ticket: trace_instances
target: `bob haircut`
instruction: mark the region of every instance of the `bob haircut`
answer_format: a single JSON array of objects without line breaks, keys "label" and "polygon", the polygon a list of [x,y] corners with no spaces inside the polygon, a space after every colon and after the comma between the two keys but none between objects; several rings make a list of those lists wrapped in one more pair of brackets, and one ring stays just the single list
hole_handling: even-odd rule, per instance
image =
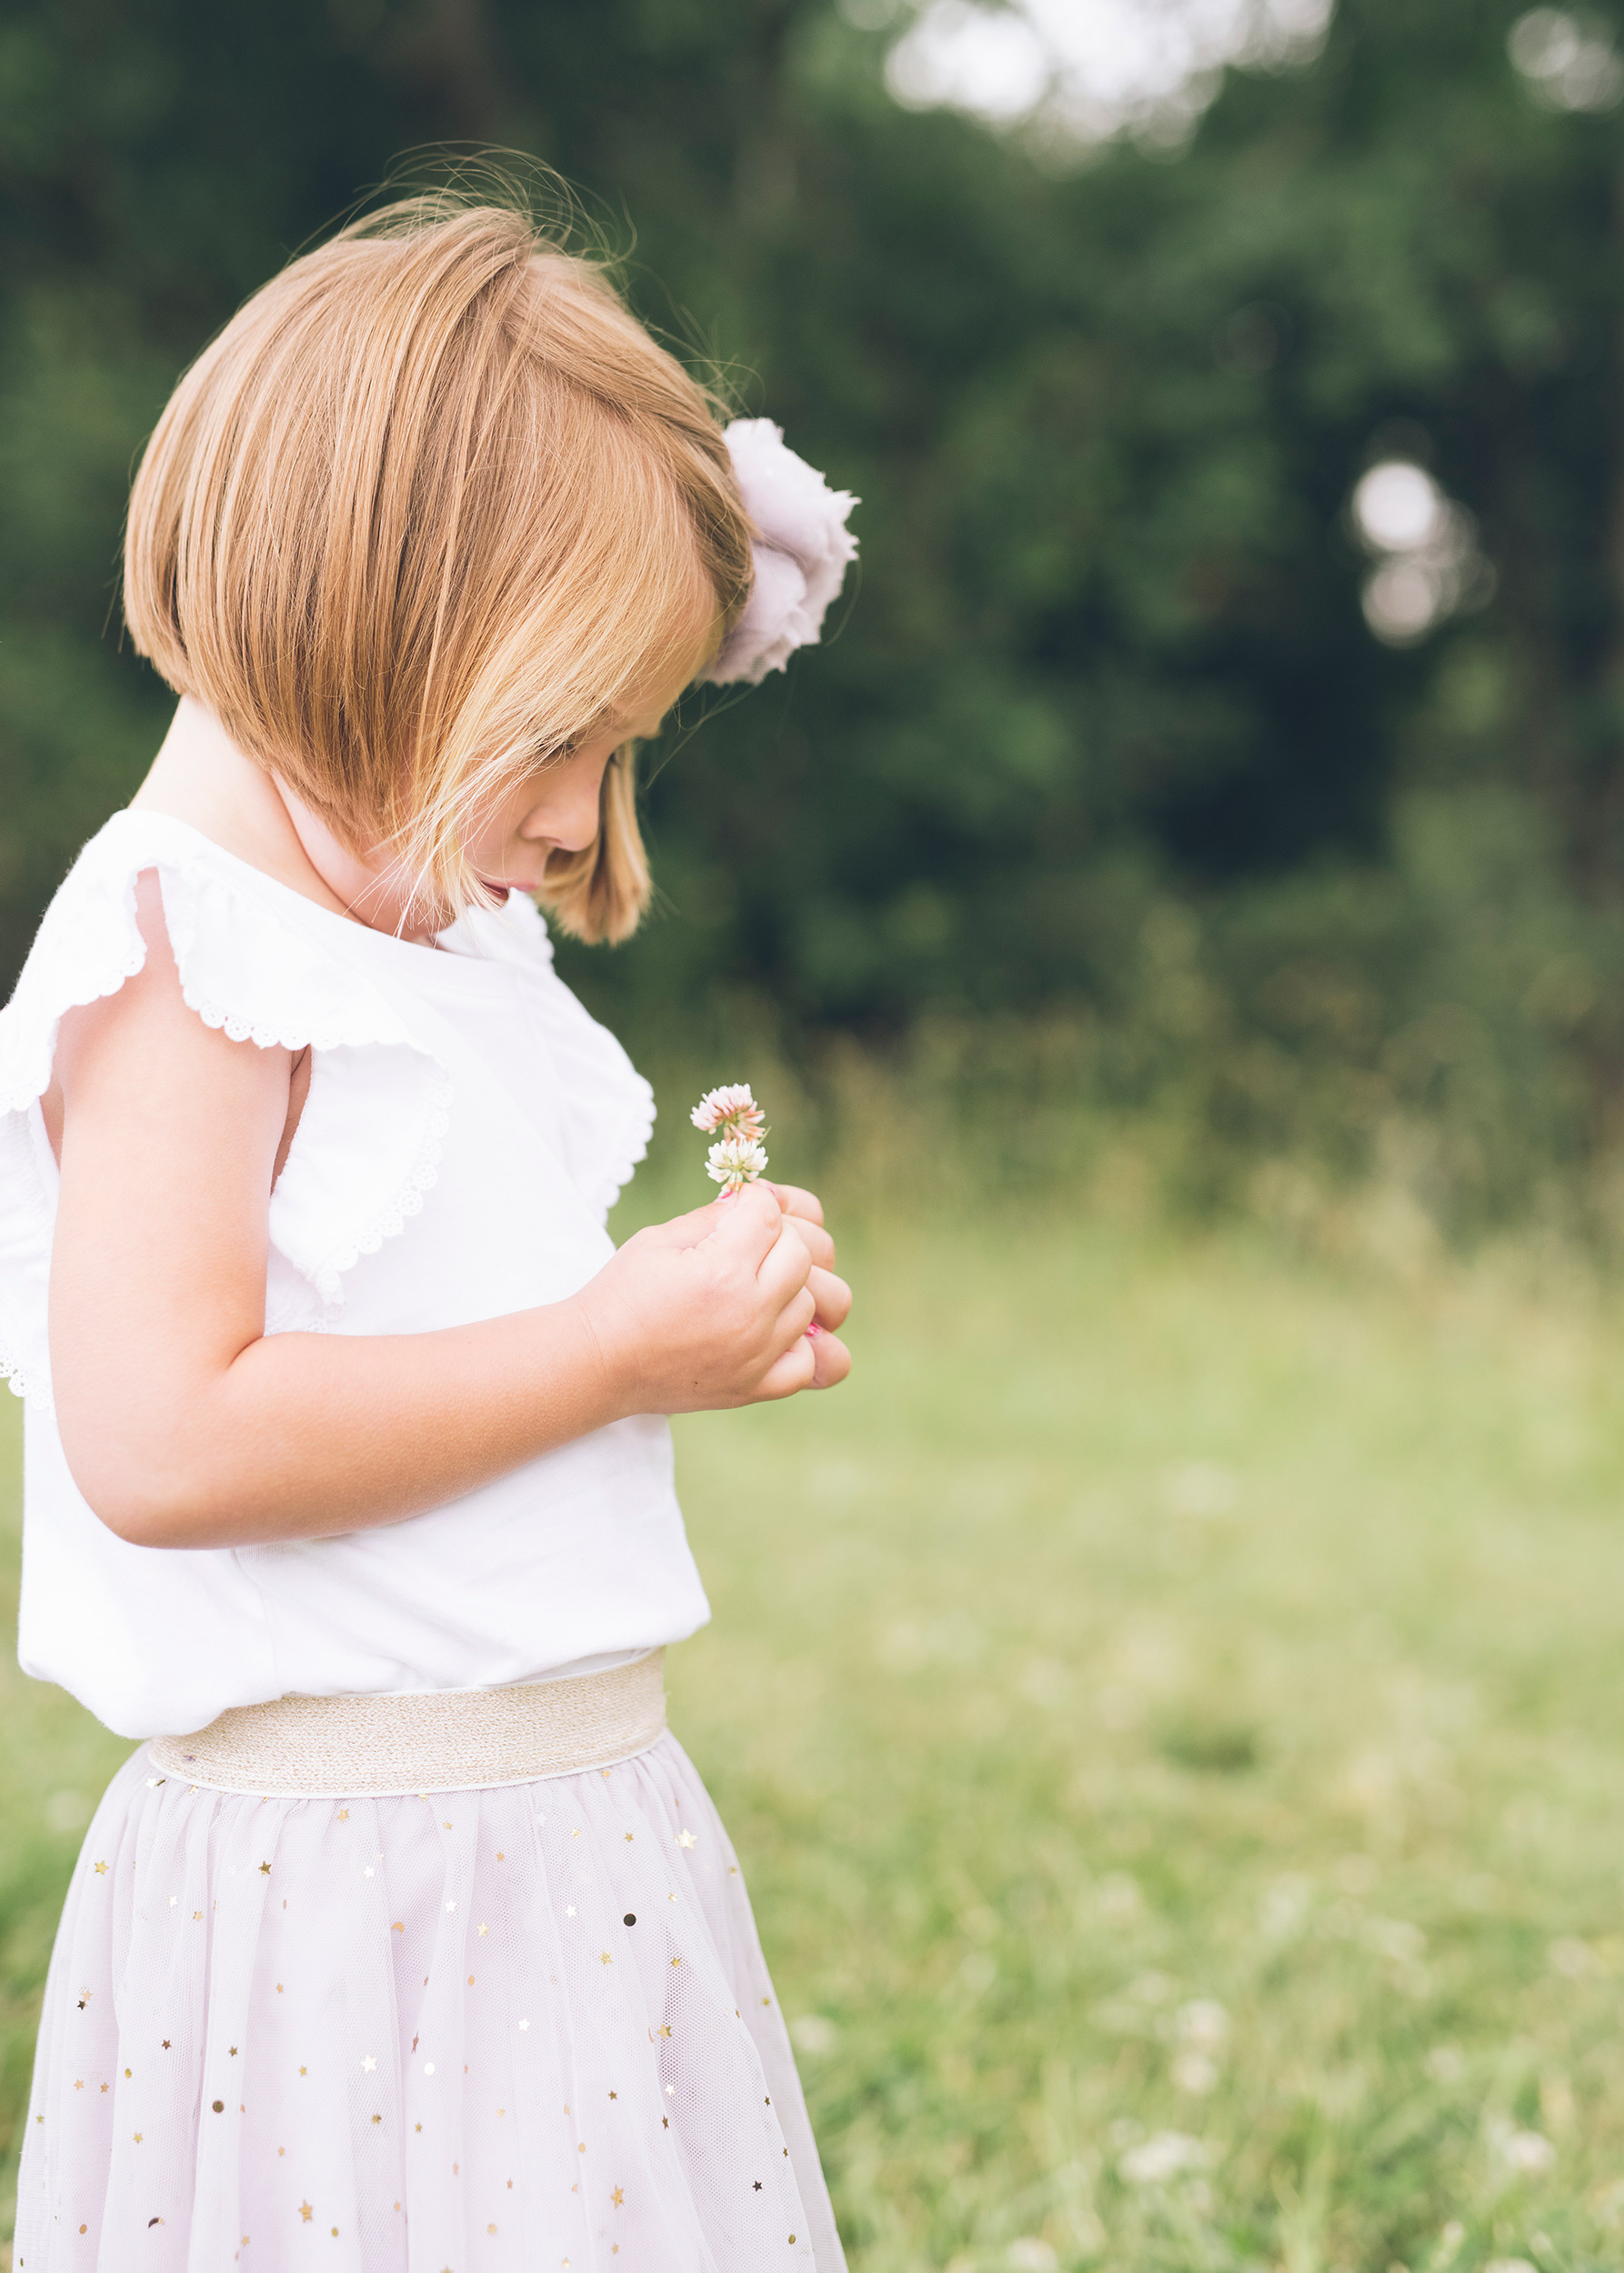
[{"label": "bob haircut", "polygon": [[[386,846],[426,898],[457,910],[488,900],[462,849],[471,817],[551,758],[566,756],[637,695],[696,676],[748,597],[752,541],[714,401],[627,312],[600,266],[565,249],[523,211],[446,193],[407,199],[349,226],[259,289],[183,377],[145,448],[132,491],[125,549],[123,608],[135,645],[175,691],[196,698],[248,756],[281,778],[357,853]],[[636,815],[635,748],[627,743],[605,771],[597,838],[583,851],[551,856],[539,896],[566,930],[586,940],[622,940],[637,927],[651,889]]]}]

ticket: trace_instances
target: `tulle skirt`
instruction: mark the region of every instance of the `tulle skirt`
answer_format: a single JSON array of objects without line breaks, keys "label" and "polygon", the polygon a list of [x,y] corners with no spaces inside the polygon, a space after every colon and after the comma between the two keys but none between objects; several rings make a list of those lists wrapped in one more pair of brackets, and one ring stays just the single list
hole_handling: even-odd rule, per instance
[{"label": "tulle skirt", "polygon": [[263,1799],[186,1787],[139,1751],[112,1782],[76,1865],[50,1968],[20,2176],[15,2262],[20,2273],[220,2273],[228,2267],[381,2273],[844,2273],[844,2264],[791,2053],[733,1850],[697,1775],[672,1736],[617,1767],[499,1788],[405,1798]]}]

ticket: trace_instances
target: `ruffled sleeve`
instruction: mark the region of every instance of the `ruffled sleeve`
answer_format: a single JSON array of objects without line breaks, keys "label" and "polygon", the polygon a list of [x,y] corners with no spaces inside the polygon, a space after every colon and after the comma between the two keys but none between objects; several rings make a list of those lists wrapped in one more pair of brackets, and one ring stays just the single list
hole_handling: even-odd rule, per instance
[{"label": "ruffled sleeve", "polygon": [[11,1001],[0,1014],[0,1368],[19,1396],[46,1388],[49,1373],[45,1326],[55,1170],[35,1106],[48,1086],[61,1019],[68,1010],[115,993],[146,959],[135,905],[137,876],[155,869],[185,1000],[207,1025],[245,1044],[314,1051],[310,1090],[286,1168],[271,1197],[268,1226],[273,1256],[271,1301],[308,1327],[342,1302],[342,1274],[416,1215],[434,1181],[453,1093],[445,1067],[381,991],[322,938],[323,928],[337,920],[246,866],[185,826],[156,815],[123,812],[86,846],[47,912]]},{"label": "ruffled sleeve", "polygon": [[[454,1092],[446,1068],[385,995],[300,922],[304,910],[266,906],[210,858],[196,866],[160,867],[165,917],[186,1001],[206,1023],[236,1040],[314,1052],[310,1088],[287,1165],[271,1197],[270,1242],[330,1308],[342,1303],[342,1275],[417,1214],[436,1174]],[[331,920],[317,911],[317,934]]]},{"label": "ruffled sleeve", "polygon": [[556,972],[545,921],[532,901],[516,893],[498,914],[466,916],[457,927],[471,952],[495,955],[525,967],[530,978],[529,998],[540,1041],[549,1053],[556,1077],[560,1134],[567,1172],[583,1200],[602,1221],[646,1156],[656,1119],[655,1095],[616,1036],[594,1019]]},{"label": "ruffled sleeve", "polygon": [[48,907],[11,1000],[0,1014],[0,1372],[18,1397],[49,1394],[47,1303],[56,1174],[35,1104],[48,1086],[61,1019],[67,1011],[115,993],[145,963],[145,946],[135,920],[132,875],[127,918],[117,896],[92,877],[97,839],[86,849]]}]

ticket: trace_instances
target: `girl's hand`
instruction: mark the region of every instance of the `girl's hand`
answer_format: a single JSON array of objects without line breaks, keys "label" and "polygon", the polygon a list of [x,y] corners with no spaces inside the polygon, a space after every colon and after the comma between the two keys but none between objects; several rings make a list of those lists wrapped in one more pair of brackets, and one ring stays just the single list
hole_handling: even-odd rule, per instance
[{"label": "girl's hand", "polygon": [[814,1267],[808,1282],[817,1300],[817,1318],[810,1331],[817,1342],[816,1387],[831,1387],[845,1379],[850,1369],[850,1353],[834,1336],[848,1316],[852,1304],[851,1289],[834,1271],[835,1245],[824,1226],[823,1208],[816,1195],[800,1187],[776,1184],[766,1187],[775,1194],[785,1215],[786,1226],[806,1243]]},{"label": "girl's hand", "polygon": [[[849,1357],[830,1331],[808,1338],[809,1326],[837,1327],[850,1309],[850,1292],[820,1258],[833,1259],[833,1243],[812,1215],[787,1215],[775,1187],[749,1186],[739,1196],[637,1234],[573,1300],[599,1355],[607,1401],[622,1414],[721,1408],[786,1397],[806,1387],[833,1386],[849,1370]],[[795,1201],[821,1215],[810,1195],[795,1193]]]}]

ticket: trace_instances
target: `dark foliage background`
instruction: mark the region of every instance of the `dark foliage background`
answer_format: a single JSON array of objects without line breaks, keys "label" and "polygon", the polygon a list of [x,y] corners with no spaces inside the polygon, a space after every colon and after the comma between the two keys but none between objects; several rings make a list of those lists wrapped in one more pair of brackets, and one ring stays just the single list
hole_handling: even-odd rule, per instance
[{"label": "dark foliage background", "polygon": [[[811,1050],[836,1029],[904,1051],[930,1032],[966,1076],[1035,1033],[1049,1085],[1123,1105],[1177,1095],[1212,1158],[1311,1157],[1328,1173],[1402,1172],[1435,1210],[1465,1217],[1526,1203],[1557,1175],[1610,1157],[1624,996],[1624,666],[1623,115],[1542,110],[1509,62],[1501,0],[1343,0],[1319,59],[1291,73],[1231,72],[1190,146],[1174,160],[1124,145],[1069,165],[958,116],[899,109],[880,76],[887,40],[819,0],[292,0],[269,12],[220,0],[13,0],[0,15],[0,959],[13,971],[72,851],[137,780],[162,728],[164,692],[117,641],[114,566],[128,468],[179,369],[255,285],[416,145],[499,143],[555,165],[635,251],[628,275],[644,312],[734,372],[742,399],[862,500],[863,581],[836,642],[664,750],[647,810],[667,907],[618,958],[571,956],[572,976],[635,1035],[776,1020],[786,1047]],[[1498,581],[1492,602],[1398,652],[1366,629],[1348,499],[1375,455],[1416,455],[1475,516]]]}]

